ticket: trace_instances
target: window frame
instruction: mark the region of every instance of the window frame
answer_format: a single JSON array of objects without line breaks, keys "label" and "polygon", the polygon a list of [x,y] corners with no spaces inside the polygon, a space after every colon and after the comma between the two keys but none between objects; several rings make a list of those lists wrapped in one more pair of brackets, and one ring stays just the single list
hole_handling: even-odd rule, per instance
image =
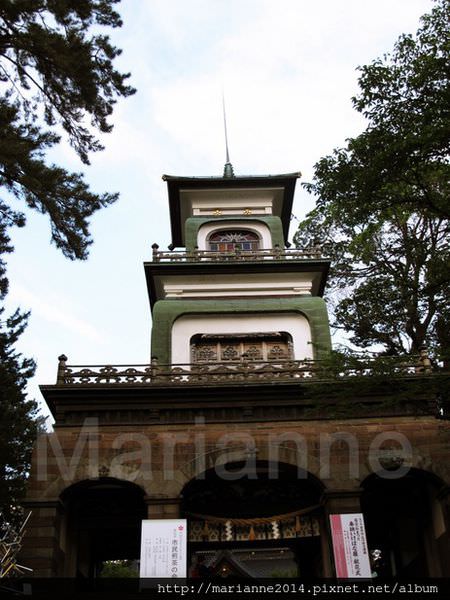
[{"label": "window frame", "polygon": [[[268,332],[266,333],[196,334],[190,338],[190,355],[192,364],[202,364],[221,363],[238,364],[244,362],[273,362],[289,360],[294,360],[294,351],[292,337],[288,332]],[[206,351],[210,346],[210,352]],[[198,356],[202,352],[204,356]]]},{"label": "window frame", "polygon": [[[244,252],[254,252],[262,249],[262,238],[255,230],[243,227],[239,228],[234,227],[232,228],[226,228],[216,229],[209,233],[206,239],[206,249],[211,252],[224,253],[236,252],[238,250]],[[211,241],[212,237],[221,235],[225,238],[227,234],[230,236],[239,234],[249,236],[253,236],[253,239],[247,240],[223,240]],[[220,244],[224,247],[219,247]]]}]

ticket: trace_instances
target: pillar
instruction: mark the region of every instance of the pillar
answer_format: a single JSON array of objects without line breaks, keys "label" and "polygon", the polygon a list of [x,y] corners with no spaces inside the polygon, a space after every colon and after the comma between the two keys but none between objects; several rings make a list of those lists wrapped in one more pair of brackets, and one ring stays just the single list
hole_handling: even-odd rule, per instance
[{"label": "pillar", "polygon": [[442,571],[441,573],[442,577],[450,577],[450,486],[444,486],[437,495],[437,499],[440,503],[442,512],[442,522],[441,527],[437,526],[435,531],[438,535],[436,540]]},{"label": "pillar", "polygon": [[27,525],[20,554],[20,561],[23,565],[32,569],[34,577],[54,577],[63,575],[65,553],[61,547],[61,532],[64,507],[60,500],[46,501],[37,501],[30,500],[23,502],[24,510],[33,512]]},{"label": "pillar", "polygon": [[181,498],[158,498],[146,497],[144,500],[147,506],[147,519],[175,519],[180,517],[180,508]]}]

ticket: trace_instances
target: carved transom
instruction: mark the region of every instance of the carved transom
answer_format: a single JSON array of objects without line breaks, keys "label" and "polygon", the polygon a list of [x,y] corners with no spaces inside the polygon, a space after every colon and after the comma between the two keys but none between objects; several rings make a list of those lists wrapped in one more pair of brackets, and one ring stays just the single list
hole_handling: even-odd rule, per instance
[{"label": "carved transom", "polygon": [[227,362],[258,361],[293,359],[293,350],[290,335],[285,333],[273,333],[264,335],[256,334],[230,336],[222,335],[196,335],[191,341],[192,360],[197,363],[208,362]]}]

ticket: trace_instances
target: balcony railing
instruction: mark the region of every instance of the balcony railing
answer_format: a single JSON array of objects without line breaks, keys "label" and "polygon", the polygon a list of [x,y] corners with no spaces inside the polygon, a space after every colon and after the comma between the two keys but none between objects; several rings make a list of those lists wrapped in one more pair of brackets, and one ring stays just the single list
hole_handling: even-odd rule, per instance
[{"label": "balcony railing", "polygon": [[152,244],[152,258],[153,262],[211,262],[246,261],[281,260],[316,259],[324,258],[321,248],[316,246],[304,249],[287,249],[281,248],[277,245],[271,249],[261,249],[248,251],[237,249],[231,251],[221,252],[195,249],[190,252],[180,250],[160,251],[158,244]]},{"label": "balcony railing", "polygon": [[147,386],[220,384],[247,383],[255,382],[260,383],[342,380],[350,378],[380,375],[389,377],[419,375],[426,375],[432,372],[431,362],[426,352],[421,355],[398,359],[394,357],[377,361],[365,360],[351,366],[332,368],[326,361],[296,360],[251,361],[199,364],[159,364],[155,358],[150,364],[126,365],[68,365],[66,355],[59,356],[57,385],[143,385]]}]

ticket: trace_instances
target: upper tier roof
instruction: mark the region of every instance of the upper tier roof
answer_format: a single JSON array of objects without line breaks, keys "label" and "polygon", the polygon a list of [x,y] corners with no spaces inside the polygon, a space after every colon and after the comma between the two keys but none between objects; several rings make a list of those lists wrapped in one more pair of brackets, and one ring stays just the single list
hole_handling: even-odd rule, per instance
[{"label": "upper tier roof", "polygon": [[192,204],[189,200],[189,192],[212,190],[219,192],[233,189],[274,190],[273,214],[281,218],[285,240],[287,240],[296,181],[301,176],[299,172],[285,174],[269,175],[251,175],[227,177],[186,177],[163,175],[163,180],[167,182],[169,201],[172,237],[172,243],[174,247],[184,246],[184,223],[187,218],[192,215]]}]

